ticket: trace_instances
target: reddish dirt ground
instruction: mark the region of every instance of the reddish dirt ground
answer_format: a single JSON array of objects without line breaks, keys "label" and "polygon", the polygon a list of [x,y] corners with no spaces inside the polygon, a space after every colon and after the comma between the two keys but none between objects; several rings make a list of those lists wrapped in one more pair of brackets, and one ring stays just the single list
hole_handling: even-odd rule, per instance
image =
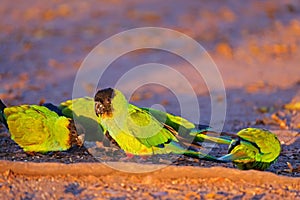
[{"label": "reddish dirt ground", "polygon": [[[161,199],[300,199],[300,138],[300,115],[299,108],[286,106],[287,104],[300,102],[300,69],[299,65],[300,45],[300,4],[296,1],[235,1],[227,0],[222,2],[216,1],[153,1],[149,2],[129,1],[125,4],[118,0],[110,1],[72,1],[72,3],[59,0],[55,1],[10,1],[2,0],[0,10],[0,98],[9,105],[30,104],[38,104],[41,100],[56,103],[72,98],[73,87],[75,76],[82,62],[88,54],[98,43],[115,34],[132,28],[148,26],[170,28],[186,34],[198,41],[208,52],[216,64],[224,82],[227,106],[224,131],[235,132],[248,126],[267,128],[277,134],[282,145],[282,151],[277,162],[266,172],[236,170],[231,164],[216,164],[179,156],[172,165],[152,173],[138,174],[123,173],[112,169],[100,163],[84,149],[72,149],[66,152],[30,155],[25,154],[9,137],[3,128],[0,132],[0,167],[0,199]],[[208,124],[211,116],[210,98],[205,82],[196,76],[188,63],[177,57],[163,52],[141,50],[121,57],[111,65],[99,87],[111,86],[121,75],[136,65],[152,62],[169,65],[188,77],[200,103],[201,117],[199,122]],[[138,89],[132,98],[132,102],[142,107],[160,103],[169,112],[180,114],[178,102],[166,88],[151,85]],[[95,86],[87,82],[85,86],[86,94],[93,95]],[[226,153],[226,147],[217,146],[214,150],[217,155]],[[125,163],[126,167],[137,167],[134,163]],[[173,80],[179,91],[181,84]],[[163,77],[157,72],[157,77]],[[141,166],[147,167],[149,163]]]}]

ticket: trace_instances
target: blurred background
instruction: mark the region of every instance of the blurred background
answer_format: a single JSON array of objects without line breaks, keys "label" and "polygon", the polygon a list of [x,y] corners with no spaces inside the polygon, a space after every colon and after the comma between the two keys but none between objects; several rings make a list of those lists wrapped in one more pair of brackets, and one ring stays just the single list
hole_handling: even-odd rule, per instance
[{"label": "blurred background", "polygon": [[[72,91],[76,72],[87,55],[96,45],[111,36],[125,30],[145,26],[169,28],[186,34],[200,43],[208,52],[217,65],[225,85],[227,96],[227,115],[225,129],[235,130],[250,125],[267,125],[263,120],[270,113],[279,109],[299,96],[300,74],[299,60],[300,56],[300,2],[296,0],[252,1],[215,0],[193,1],[168,0],[162,1],[145,1],[131,0],[124,3],[120,0],[100,1],[93,0],[89,1],[63,1],[59,0],[51,1],[14,1],[2,0],[0,10],[0,96],[8,105],[27,104],[37,104],[41,101],[57,103],[72,98]],[[152,62],[165,64],[180,70],[186,76],[194,74],[185,61],[173,55],[163,52],[151,50],[139,50],[123,56],[113,63],[107,75],[113,79],[121,73],[137,65]],[[138,89],[131,99],[136,104],[146,106],[154,104],[162,104],[168,112],[179,113],[177,101],[167,89],[159,86],[146,86]],[[196,92],[200,101],[201,113],[201,121],[206,124],[210,119],[210,100],[205,83],[201,79],[192,81],[192,85]],[[86,83],[86,90],[92,94],[96,86]]]}]

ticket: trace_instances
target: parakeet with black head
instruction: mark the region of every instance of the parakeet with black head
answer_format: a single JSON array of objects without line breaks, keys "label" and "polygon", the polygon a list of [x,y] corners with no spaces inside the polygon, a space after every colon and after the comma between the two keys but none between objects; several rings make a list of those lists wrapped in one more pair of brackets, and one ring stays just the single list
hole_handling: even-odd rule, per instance
[{"label": "parakeet with black head", "polygon": [[[101,123],[101,119],[96,116],[94,108],[94,100],[90,97],[80,97],[82,98],[77,98],[63,102],[58,106],[54,105],[51,103],[47,103],[41,104],[44,106],[55,112],[59,115],[68,117],[74,119],[76,124],[77,128],[81,129],[84,134],[85,141],[101,141],[105,143],[105,146],[109,145],[108,139],[115,144],[115,142],[104,129]],[[151,108],[144,107],[140,107],[144,112],[153,116],[157,120],[165,126],[169,126],[169,127],[177,132],[177,137],[183,137],[186,143],[190,143],[194,140],[194,135],[198,135],[203,132],[207,132],[210,126],[202,125],[196,126],[192,123],[185,119],[179,116],[173,115],[169,113],[158,110]],[[205,140],[202,137],[198,136],[197,142]],[[193,134],[190,134],[192,130],[193,130]],[[103,136],[105,132],[106,137]]]},{"label": "parakeet with black head", "polygon": [[[101,119],[96,116],[94,109],[94,99],[90,97],[80,97],[82,98],[77,98],[63,102],[58,106],[48,103],[42,105],[57,113],[57,114],[61,116],[65,116],[69,118],[75,119],[76,127],[83,128],[85,133],[85,139],[94,141],[103,139],[103,133],[107,133],[101,123]],[[178,116],[165,112],[151,108],[145,107],[137,107],[144,112],[151,115],[158,121],[163,124],[173,129],[178,133],[176,137],[183,137],[187,141],[191,143],[193,142],[197,145],[201,144],[204,140],[216,142],[224,143],[224,140],[215,140],[217,139],[206,134],[207,133],[213,133],[214,135],[218,135],[217,133],[213,132],[209,126],[205,125],[196,125],[182,117]],[[227,140],[225,140],[225,141],[227,145]]]},{"label": "parakeet with black head", "polygon": [[70,148],[75,145],[82,146],[82,139],[78,135],[77,131],[72,120],[63,116],[60,116],[56,113],[43,106],[33,105],[22,105],[18,106],[6,107],[2,101],[2,106],[1,113],[2,117],[1,121],[6,124],[9,131],[13,140],[26,152],[38,152],[45,153],[51,151],[64,151]]},{"label": "parakeet with black head", "polygon": [[126,153],[137,155],[142,155],[165,154],[171,153],[178,154],[184,154],[193,157],[206,159],[214,161],[216,157],[204,154],[197,150],[187,149],[187,146],[183,145],[176,137],[178,133],[174,128],[163,123],[156,118],[146,109],[142,109],[134,105],[128,103],[124,95],[118,89],[106,88],[108,89],[99,90],[96,94],[94,99],[95,103],[95,112],[99,119],[99,123],[107,130],[110,135]]}]

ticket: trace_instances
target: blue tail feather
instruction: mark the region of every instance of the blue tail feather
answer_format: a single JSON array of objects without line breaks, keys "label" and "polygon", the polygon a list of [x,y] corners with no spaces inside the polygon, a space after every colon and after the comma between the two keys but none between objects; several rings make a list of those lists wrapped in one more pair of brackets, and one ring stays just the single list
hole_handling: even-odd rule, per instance
[{"label": "blue tail feather", "polygon": [[2,101],[0,98],[0,122],[4,124],[6,127],[7,129],[8,127],[8,125],[5,117],[4,110],[6,107],[6,106]]},{"label": "blue tail feather", "polygon": [[229,162],[242,159],[249,158],[249,157],[246,153],[242,152],[238,152],[234,153],[230,153],[223,156],[217,159],[224,162]]},{"label": "blue tail feather", "polygon": [[46,107],[50,110],[56,113],[60,116],[63,116],[63,114],[61,110],[55,105],[51,103],[46,103],[42,104],[42,106]]}]

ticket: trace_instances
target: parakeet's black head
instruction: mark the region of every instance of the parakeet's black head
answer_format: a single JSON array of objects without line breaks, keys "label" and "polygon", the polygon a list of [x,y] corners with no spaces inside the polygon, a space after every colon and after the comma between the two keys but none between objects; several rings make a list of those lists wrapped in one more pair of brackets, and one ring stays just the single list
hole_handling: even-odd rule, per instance
[{"label": "parakeet's black head", "polygon": [[96,94],[94,98],[95,104],[95,111],[97,116],[106,117],[110,117],[112,114],[112,99],[114,98],[115,94],[114,90],[111,88],[106,88],[108,89],[99,90]]}]

